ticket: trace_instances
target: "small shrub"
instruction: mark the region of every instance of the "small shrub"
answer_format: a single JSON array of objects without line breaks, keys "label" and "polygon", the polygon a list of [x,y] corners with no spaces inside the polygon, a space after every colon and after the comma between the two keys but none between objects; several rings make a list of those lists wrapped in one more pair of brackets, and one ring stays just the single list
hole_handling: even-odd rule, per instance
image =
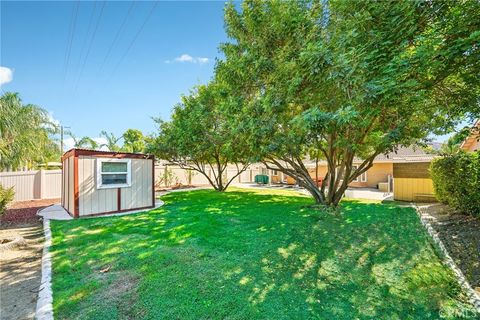
[{"label": "small shrub", "polygon": [[169,187],[171,186],[179,183],[178,179],[175,175],[172,169],[171,169],[167,167],[164,171],[163,174],[160,175],[155,184],[156,188]]},{"label": "small shrub", "polygon": [[14,196],[14,192],[13,187],[11,188],[7,188],[3,187],[0,183],[0,215],[2,215],[6,210],[7,204],[13,200]]},{"label": "small shrub", "polygon": [[437,199],[446,204],[467,214],[480,217],[480,152],[466,153],[462,152],[457,154],[434,160],[431,165],[430,170]]}]

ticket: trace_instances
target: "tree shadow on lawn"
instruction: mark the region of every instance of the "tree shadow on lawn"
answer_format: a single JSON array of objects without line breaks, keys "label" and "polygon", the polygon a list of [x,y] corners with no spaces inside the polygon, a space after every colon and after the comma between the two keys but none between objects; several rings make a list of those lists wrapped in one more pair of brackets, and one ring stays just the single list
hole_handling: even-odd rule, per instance
[{"label": "tree shadow on lawn", "polygon": [[[463,315],[474,319],[472,311],[464,304],[456,280],[435,255],[413,209],[391,205],[353,201],[342,202],[342,215],[334,216],[303,207],[311,202],[310,198],[272,192],[235,191],[222,193],[207,190],[165,194],[163,207],[144,213],[128,216],[52,223],[54,238],[54,309],[61,317],[114,318],[127,316],[131,318],[231,318],[238,319],[273,318],[314,318],[337,319],[368,318],[401,319],[437,319],[441,316],[452,318]],[[136,287],[113,298],[104,295],[126,275],[135,279]],[[131,301],[131,309],[122,307],[125,301]]]}]

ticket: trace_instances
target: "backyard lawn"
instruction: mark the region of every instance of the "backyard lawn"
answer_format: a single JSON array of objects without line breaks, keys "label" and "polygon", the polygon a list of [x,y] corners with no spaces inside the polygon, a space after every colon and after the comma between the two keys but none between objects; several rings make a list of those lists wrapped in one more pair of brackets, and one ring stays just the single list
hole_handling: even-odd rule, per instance
[{"label": "backyard lawn", "polygon": [[312,202],[311,198],[287,192],[233,189],[225,194],[207,190],[172,193],[161,197],[167,204],[155,210],[127,216],[52,222],[53,242],[53,278],[54,310],[56,319],[366,319],[401,319],[476,318],[461,292],[452,273],[442,264],[436,255],[413,209],[390,204],[353,201],[342,201],[342,214],[335,216],[306,207]]}]

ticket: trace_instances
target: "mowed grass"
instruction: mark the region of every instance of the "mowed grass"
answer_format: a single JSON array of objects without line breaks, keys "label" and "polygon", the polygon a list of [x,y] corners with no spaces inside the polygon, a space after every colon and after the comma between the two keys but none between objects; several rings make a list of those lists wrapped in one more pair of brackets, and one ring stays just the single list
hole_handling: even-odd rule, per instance
[{"label": "mowed grass", "polygon": [[162,197],[166,204],[157,210],[127,216],[52,222],[53,238],[53,291],[55,319],[401,319],[476,318],[472,308],[467,304],[452,273],[439,261],[413,209],[373,202],[343,201],[341,215],[335,216],[305,207],[313,202],[310,198],[286,192],[234,189],[224,193],[207,190],[172,193]]}]

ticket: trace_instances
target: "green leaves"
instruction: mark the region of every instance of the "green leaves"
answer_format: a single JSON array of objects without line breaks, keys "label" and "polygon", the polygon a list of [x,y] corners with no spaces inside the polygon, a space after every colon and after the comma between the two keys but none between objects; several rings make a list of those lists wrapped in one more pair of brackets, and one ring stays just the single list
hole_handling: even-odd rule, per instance
[{"label": "green leaves", "polygon": [[332,166],[342,163],[348,167],[355,156],[368,159],[402,145],[407,145],[421,140],[431,134],[450,130],[467,116],[479,115],[480,71],[479,56],[480,4],[476,1],[457,2],[371,1],[332,1],[245,1],[239,11],[232,3],[226,6],[225,21],[227,33],[232,40],[220,46],[226,58],[217,64],[215,80],[222,82],[243,99],[241,109],[229,115],[237,120],[236,125],[247,130],[249,143],[261,151],[261,157],[285,160],[304,157],[310,152],[322,154]]},{"label": "green leaves", "polygon": [[[218,82],[212,82],[207,85],[199,86],[188,95],[182,97],[182,102],[174,107],[171,121],[167,122],[157,119],[159,127],[159,133],[150,147],[151,151],[159,158],[168,160],[183,167],[198,171],[205,175],[216,189],[222,191],[233,180],[231,176],[226,182],[223,176],[228,164],[241,164],[237,168],[237,172],[241,173],[254,157],[253,146],[249,144],[246,134],[250,127],[250,122],[238,122],[239,118],[230,116],[240,110],[242,98],[229,91],[227,87]],[[214,175],[209,175],[210,171]]]},{"label": "green leaves", "polygon": [[53,135],[56,131],[56,126],[52,121],[46,111],[34,105],[24,105],[17,93],[6,92],[0,98],[0,170],[16,170],[25,167],[31,168],[36,165],[50,161],[58,161],[60,157],[60,150],[54,139]]}]

